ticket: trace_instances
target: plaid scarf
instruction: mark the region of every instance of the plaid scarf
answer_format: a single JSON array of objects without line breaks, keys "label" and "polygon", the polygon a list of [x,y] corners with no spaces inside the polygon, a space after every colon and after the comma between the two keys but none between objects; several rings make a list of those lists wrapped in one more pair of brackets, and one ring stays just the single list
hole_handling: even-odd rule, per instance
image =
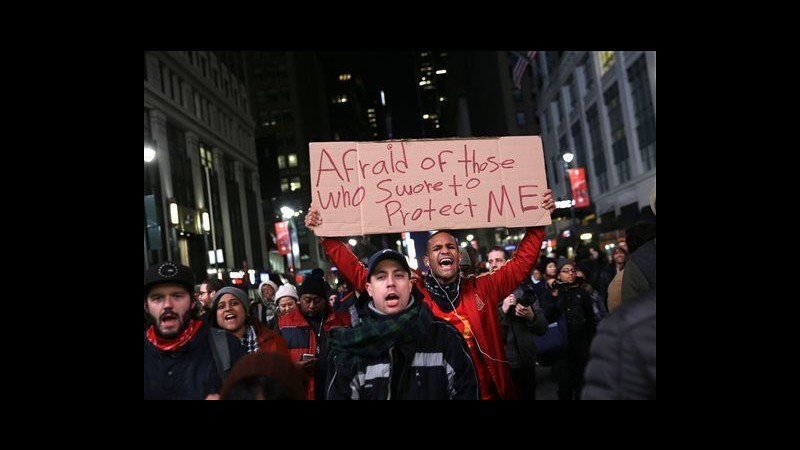
[{"label": "plaid scarf", "polygon": [[259,350],[257,339],[257,335],[254,326],[250,325],[246,327],[246,332],[242,340],[242,344],[246,354],[256,352]]},{"label": "plaid scarf", "polygon": [[443,312],[450,312],[457,306],[460,300],[460,285],[461,279],[460,275],[454,282],[442,285],[433,276],[429,271],[423,279],[425,285],[432,298]]},{"label": "plaid scarf", "polygon": [[353,373],[363,368],[364,358],[376,358],[385,353],[392,347],[412,341],[425,333],[432,323],[432,314],[430,310],[412,297],[412,303],[407,309],[396,315],[377,318],[368,315],[359,327],[349,328],[340,328],[331,330],[331,336],[328,357],[337,361],[343,367],[352,369]]}]

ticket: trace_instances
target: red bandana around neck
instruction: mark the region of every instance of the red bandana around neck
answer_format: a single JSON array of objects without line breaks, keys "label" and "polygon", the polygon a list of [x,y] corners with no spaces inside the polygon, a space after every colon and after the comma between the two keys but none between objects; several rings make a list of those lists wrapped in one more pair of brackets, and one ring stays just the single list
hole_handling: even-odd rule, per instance
[{"label": "red bandana around neck", "polygon": [[166,339],[156,335],[155,332],[155,325],[151,325],[146,334],[147,339],[157,348],[162,351],[174,351],[180,348],[192,339],[200,328],[202,324],[202,321],[191,319],[188,327],[176,339]]}]

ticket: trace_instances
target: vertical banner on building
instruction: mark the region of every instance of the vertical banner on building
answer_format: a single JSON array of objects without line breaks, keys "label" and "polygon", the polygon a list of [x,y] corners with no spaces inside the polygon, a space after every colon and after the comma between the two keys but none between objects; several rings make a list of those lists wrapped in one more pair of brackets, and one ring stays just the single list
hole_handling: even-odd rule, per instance
[{"label": "vertical banner on building", "polygon": [[291,244],[289,230],[287,220],[282,222],[275,222],[276,242],[277,247],[279,255],[288,255],[291,251]]},{"label": "vertical banner on building", "polygon": [[585,172],[584,168],[577,168],[573,169],[569,169],[569,175],[573,198],[575,201],[574,207],[579,208],[590,206],[590,200],[588,188],[585,177]]}]

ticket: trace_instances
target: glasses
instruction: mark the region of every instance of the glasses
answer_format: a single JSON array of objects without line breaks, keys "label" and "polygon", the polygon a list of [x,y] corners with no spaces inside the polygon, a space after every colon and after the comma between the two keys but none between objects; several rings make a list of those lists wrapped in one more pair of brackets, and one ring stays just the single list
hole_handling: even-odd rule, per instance
[{"label": "glasses", "polygon": [[570,273],[575,273],[578,271],[575,269],[563,269],[559,271],[562,273],[567,273],[572,272]]}]

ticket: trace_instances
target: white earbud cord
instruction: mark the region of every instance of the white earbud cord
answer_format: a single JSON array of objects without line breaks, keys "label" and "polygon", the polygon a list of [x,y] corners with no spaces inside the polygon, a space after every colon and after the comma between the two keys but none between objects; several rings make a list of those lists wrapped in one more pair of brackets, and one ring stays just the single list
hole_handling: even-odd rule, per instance
[{"label": "white earbud cord", "polygon": [[[467,325],[465,321],[457,312],[453,300],[451,300],[447,292],[439,282],[435,275],[431,274],[437,284],[444,293],[453,310],[453,314],[461,321],[465,328],[465,330],[469,329],[475,343],[480,353],[491,360],[508,364],[510,361],[494,358],[482,350],[476,336]],[[461,276],[461,271],[459,267],[457,278],[458,282],[457,287],[456,297],[457,300],[460,294]],[[428,266],[430,270],[430,265],[428,265]]]}]

